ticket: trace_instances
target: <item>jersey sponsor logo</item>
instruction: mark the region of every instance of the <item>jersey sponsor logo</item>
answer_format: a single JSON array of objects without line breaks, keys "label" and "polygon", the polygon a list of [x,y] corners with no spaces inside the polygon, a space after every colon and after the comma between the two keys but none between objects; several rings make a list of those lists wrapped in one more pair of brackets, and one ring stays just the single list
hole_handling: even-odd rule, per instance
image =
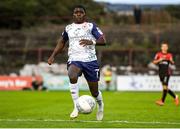
[{"label": "jersey sponsor logo", "polygon": [[158,64],[161,64],[168,65],[168,62],[167,61],[163,61]]},{"label": "jersey sponsor logo", "polygon": [[81,28],[76,28],[74,31],[74,35],[77,36],[79,36],[81,32]]}]

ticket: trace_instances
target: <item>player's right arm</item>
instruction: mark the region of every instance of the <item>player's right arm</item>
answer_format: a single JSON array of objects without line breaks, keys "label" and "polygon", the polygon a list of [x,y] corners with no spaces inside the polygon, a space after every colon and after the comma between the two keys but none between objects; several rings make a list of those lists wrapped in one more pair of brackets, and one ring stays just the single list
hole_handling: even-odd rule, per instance
[{"label": "player's right arm", "polygon": [[159,53],[157,53],[153,61],[154,64],[158,64],[160,62],[164,60],[164,59],[160,57]]},{"label": "player's right arm", "polygon": [[48,60],[48,64],[51,65],[54,61],[55,56],[59,53],[62,52],[63,49],[65,45],[66,41],[62,38],[59,38],[61,39],[58,39],[57,44],[54,50]]},{"label": "player's right arm", "polygon": [[48,64],[51,65],[54,61],[55,56],[59,53],[62,52],[66,42],[69,40],[68,33],[66,32],[66,28],[62,34],[62,36],[59,40],[58,38],[57,44],[54,50],[48,60]]},{"label": "player's right arm", "polygon": [[160,59],[154,60],[153,61],[154,64],[158,64],[160,62],[164,60],[161,58]]},{"label": "player's right arm", "polygon": [[95,40],[96,41],[91,40],[83,39],[80,40],[80,45],[84,46],[82,47],[89,45],[94,45],[92,44],[96,45],[100,45],[98,46],[105,45],[106,45],[106,40],[104,35],[100,29],[93,23],[92,22],[92,27],[91,34],[94,36]]}]

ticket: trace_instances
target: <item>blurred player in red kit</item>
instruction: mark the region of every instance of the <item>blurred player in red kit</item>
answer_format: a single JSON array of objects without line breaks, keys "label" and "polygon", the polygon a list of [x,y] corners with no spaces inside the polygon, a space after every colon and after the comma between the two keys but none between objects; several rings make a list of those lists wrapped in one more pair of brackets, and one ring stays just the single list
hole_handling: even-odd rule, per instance
[{"label": "blurred player in red kit", "polygon": [[168,92],[174,99],[176,106],[180,105],[179,104],[178,94],[177,96],[173,91],[168,88],[168,84],[171,73],[171,71],[169,67],[170,64],[174,64],[173,58],[172,54],[168,52],[168,44],[167,42],[163,42],[161,45],[161,52],[157,52],[154,60],[153,63],[158,65],[159,67],[159,77],[163,87],[163,91],[162,98],[160,100],[156,101],[156,104],[162,106],[164,105],[165,99]]}]

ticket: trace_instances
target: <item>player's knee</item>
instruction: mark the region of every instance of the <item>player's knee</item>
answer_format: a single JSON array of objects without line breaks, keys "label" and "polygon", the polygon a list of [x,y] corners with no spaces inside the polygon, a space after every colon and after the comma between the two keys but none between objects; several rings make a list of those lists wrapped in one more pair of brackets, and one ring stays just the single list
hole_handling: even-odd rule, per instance
[{"label": "player's knee", "polygon": [[69,78],[75,80],[73,79],[77,79],[78,75],[75,73],[69,72],[68,74]]},{"label": "player's knee", "polygon": [[68,78],[70,79],[70,83],[75,84],[73,83],[77,83],[77,78]]},{"label": "player's knee", "polygon": [[163,89],[167,88],[166,87],[166,86],[163,82]]},{"label": "player's knee", "polygon": [[69,73],[68,74],[69,78],[71,83],[76,83],[78,78],[77,74]]},{"label": "player's knee", "polygon": [[168,88],[166,84],[163,84],[163,90],[168,90]]}]

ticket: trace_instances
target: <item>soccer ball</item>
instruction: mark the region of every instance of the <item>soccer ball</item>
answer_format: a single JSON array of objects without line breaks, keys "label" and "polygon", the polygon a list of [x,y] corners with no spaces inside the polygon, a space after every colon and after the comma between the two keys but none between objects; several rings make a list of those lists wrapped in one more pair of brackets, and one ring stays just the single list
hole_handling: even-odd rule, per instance
[{"label": "soccer ball", "polygon": [[80,113],[85,114],[89,114],[95,109],[96,105],[95,99],[92,97],[88,95],[83,95],[79,97],[77,101],[77,108],[79,112]]}]

